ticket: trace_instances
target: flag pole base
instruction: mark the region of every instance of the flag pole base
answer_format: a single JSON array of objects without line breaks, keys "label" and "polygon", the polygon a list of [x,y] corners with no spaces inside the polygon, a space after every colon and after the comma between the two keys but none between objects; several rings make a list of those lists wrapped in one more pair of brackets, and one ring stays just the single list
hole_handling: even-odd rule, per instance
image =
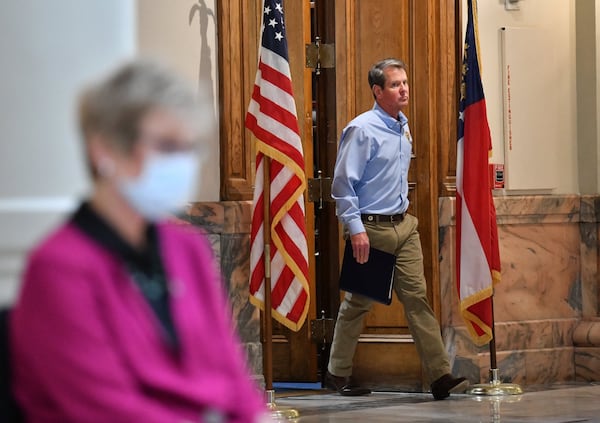
[{"label": "flag pole base", "polygon": [[266,390],[267,408],[270,413],[272,419],[276,421],[287,420],[292,420],[296,419],[300,417],[300,413],[296,410],[291,408],[283,408],[276,405],[275,400],[275,390]]},{"label": "flag pole base", "polygon": [[495,396],[518,395],[522,394],[523,392],[522,388],[517,384],[507,383],[502,383],[498,378],[498,369],[490,369],[490,383],[486,384],[479,384],[473,385],[465,392],[470,395],[489,396]]}]

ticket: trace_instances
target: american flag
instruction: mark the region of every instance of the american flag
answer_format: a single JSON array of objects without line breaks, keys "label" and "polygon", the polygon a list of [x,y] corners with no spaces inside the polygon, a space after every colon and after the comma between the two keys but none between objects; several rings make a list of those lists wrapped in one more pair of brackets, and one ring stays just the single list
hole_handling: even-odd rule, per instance
[{"label": "american flag", "polygon": [[263,179],[266,157],[270,158],[270,181],[271,287],[272,317],[292,330],[297,331],[302,327],[307,314],[309,303],[308,272],[308,254],[305,225],[304,192],[306,185],[304,170],[304,160],[295,103],[293,95],[282,0],[265,0],[263,4],[263,22],[257,74],[245,124],[257,138],[256,172],[251,233],[251,262],[250,291],[252,303],[264,310],[264,285],[265,279],[264,234],[265,226],[263,209],[264,205]]},{"label": "american flag", "polygon": [[459,110],[457,156],[456,237],[456,252],[457,284],[460,302],[460,311],[474,342],[478,345],[484,345],[492,339],[493,317],[493,284],[500,281],[500,263],[496,217],[496,213],[493,201],[488,170],[488,161],[492,146],[486,111],[486,106],[481,78],[478,51],[477,16],[476,0],[468,0],[468,19],[465,39]]}]

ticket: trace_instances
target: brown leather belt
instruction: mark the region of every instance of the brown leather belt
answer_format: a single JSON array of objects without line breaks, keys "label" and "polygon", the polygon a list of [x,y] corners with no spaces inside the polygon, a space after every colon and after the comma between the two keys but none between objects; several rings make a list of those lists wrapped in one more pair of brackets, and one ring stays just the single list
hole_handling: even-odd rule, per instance
[{"label": "brown leather belt", "polygon": [[400,214],[390,215],[368,214],[361,214],[361,220],[364,222],[378,223],[383,222],[391,223],[396,222],[401,222],[405,216],[405,212]]}]

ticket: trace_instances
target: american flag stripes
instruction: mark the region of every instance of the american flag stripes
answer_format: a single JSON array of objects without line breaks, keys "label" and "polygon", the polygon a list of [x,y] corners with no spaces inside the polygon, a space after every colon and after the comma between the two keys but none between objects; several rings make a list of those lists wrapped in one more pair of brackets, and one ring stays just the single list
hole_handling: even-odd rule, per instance
[{"label": "american flag stripes", "polygon": [[468,0],[468,18],[464,49],[458,128],[457,161],[456,232],[456,252],[457,284],[460,302],[460,311],[474,342],[478,345],[484,345],[492,339],[493,317],[493,284],[500,281],[500,262],[495,208],[492,197],[488,169],[488,161],[491,148],[491,137],[487,119],[485,99],[481,79],[478,52],[477,18],[476,1]]},{"label": "american flag stripes", "polygon": [[265,200],[263,177],[265,169],[266,157],[270,158],[270,181],[271,295],[272,317],[292,330],[297,331],[302,327],[307,314],[309,303],[308,272],[308,254],[305,225],[305,217],[303,193],[306,186],[304,170],[304,161],[291,79],[282,0],[265,0],[263,4],[263,22],[258,67],[252,97],[246,117],[246,127],[251,130],[257,139],[256,173],[251,234],[251,262],[250,291],[252,303],[264,310],[264,294],[265,271],[264,252],[265,226],[263,209]]}]

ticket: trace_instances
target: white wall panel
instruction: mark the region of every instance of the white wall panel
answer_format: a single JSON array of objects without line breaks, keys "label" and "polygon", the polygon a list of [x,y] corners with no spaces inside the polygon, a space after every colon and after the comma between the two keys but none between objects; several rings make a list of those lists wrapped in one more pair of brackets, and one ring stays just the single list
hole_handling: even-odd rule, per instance
[{"label": "white wall panel", "polygon": [[501,30],[502,50],[504,152],[505,156],[505,188],[509,190],[554,190],[558,185],[560,168],[558,156],[564,138],[558,129],[561,118],[561,99],[555,94],[555,87],[561,84],[563,72],[558,64],[552,38],[547,30],[529,27],[523,28],[508,27]]},{"label": "white wall panel", "polygon": [[51,228],[70,211],[87,189],[88,181],[81,154],[81,146],[75,123],[76,96],[84,84],[125,58],[133,55],[136,49],[135,40],[136,17],[134,0],[111,0],[95,1],[63,0],[42,1],[32,0],[3,0],[0,12],[0,51],[1,69],[0,76],[0,190],[0,303],[10,302],[14,297],[26,252]]},{"label": "white wall panel", "polygon": [[[519,2],[520,11],[505,11],[504,0],[478,0],[478,17],[480,41],[480,57],[482,65],[482,76],[493,146],[493,153],[490,163],[504,163],[504,122],[502,49],[500,29],[504,27],[532,27],[548,31],[549,41],[553,46],[556,62],[562,77],[549,93],[560,100],[560,115],[550,123],[562,141],[554,147],[560,160],[560,167],[557,169],[559,180],[554,193],[578,193],[577,130],[577,103],[575,45],[575,12],[576,2],[572,0],[523,0]],[[463,0],[463,25],[466,25],[467,0]]]}]

